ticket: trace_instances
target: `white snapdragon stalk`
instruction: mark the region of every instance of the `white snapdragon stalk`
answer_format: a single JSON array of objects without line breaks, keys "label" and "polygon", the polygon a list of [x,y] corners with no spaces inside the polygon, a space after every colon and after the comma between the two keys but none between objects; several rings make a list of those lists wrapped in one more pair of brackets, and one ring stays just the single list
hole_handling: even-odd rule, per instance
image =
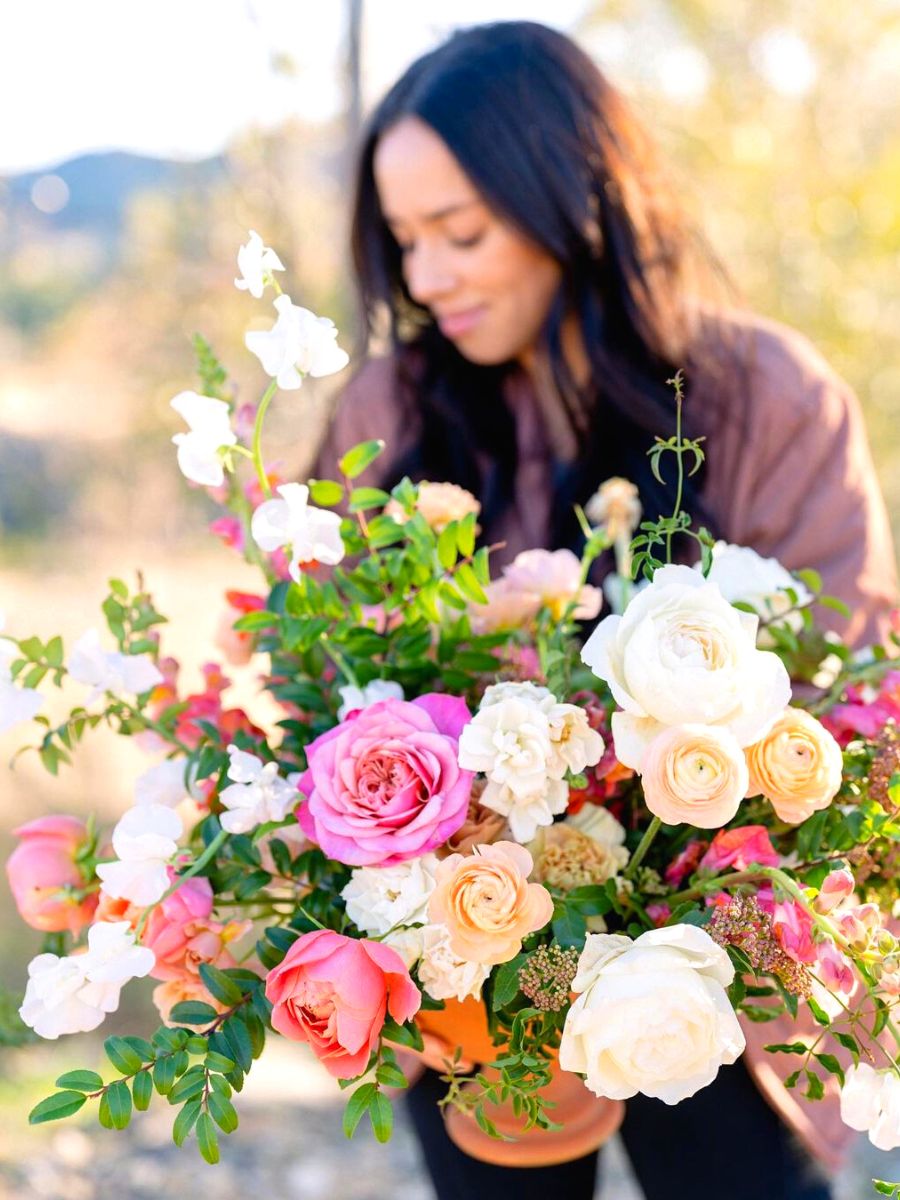
[{"label": "white snapdragon stalk", "polygon": [[230,765],[226,776],[234,782],[220,793],[220,800],[227,810],[220,818],[223,829],[232,834],[246,833],[266,822],[283,820],[300,799],[296,786],[279,776],[277,764],[272,762],[264,764],[261,759],[229,744]]},{"label": "white snapdragon stalk", "polygon": [[119,698],[138,695],[146,692],[164,681],[163,676],[153,662],[149,654],[127,655],[117,651],[103,651],[97,629],[90,629],[75,643],[66,665],[70,677],[77,682],[90,685],[92,689],[84,704],[89,705],[105,691]]},{"label": "white snapdragon stalk", "polygon": [[145,770],[135,781],[135,800],[138,805],[155,804],[172,808],[176,807],[191,794],[185,775],[186,760],[182,758],[165,760]]},{"label": "white snapdragon stalk", "polygon": [[144,907],[159,901],[169,886],[168,864],[178,849],[177,841],[183,830],[182,821],[176,812],[162,805],[149,803],[136,806],[124,814],[113,831],[112,844],[118,861],[97,864],[96,872],[102,881],[101,891],[113,898],[125,899],[138,906]]},{"label": "white snapdragon stalk", "polygon": [[342,703],[337,712],[338,721],[343,721],[349,713],[367,708],[374,704],[387,699],[404,700],[403,687],[395,681],[376,679],[361,688],[352,684],[338,688]]},{"label": "white snapdragon stalk", "polygon": [[444,1000],[453,998],[462,1001],[469,997],[479,998],[484,984],[490,974],[490,965],[460,959],[451,948],[449,930],[443,924],[431,923],[421,929],[422,948],[418,971],[418,979],[422,987],[433,999]]},{"label": "white snapdragon stalk", "polygon": [[845,1081],[840,1094],[840,1111],[843,1122],[854,1130],[867,1133],[870,1141],[875,1147],[883,1151],[890,1151],[900,1146],[900,1078],[893,1070],[877,1071],[867,1063],[859,1063],[846,1070]]},{"label": "white snapdragon stalk", "polygon": [[251,229],[247,243],[239,248],[237,258],[240,277],[235,279],[235,286],[240,290],[247,290],[255,298],[260,298],[267,283],[274,282],[273,271],[285,271],[284,266],[275,251],[264,244],[259,234]]},{"label": "white snapdragon stalk", "polygon": [[277,380],[278,386],[284,390],[295,390],[302,385],[304,375],[319,377],[330,375],[343,369],[349,361],[349,356],[336,344],[337,330],[332,321],[294,304],[287,295],[279,295],[273,303],[279,317],[270,331],[250,331],[245,336],[245,345],[260,361],[265,372]]},{"label": "white snapdragon stalk", "polygon": [[255,510],[251,522],[251,534],[259,547],[268,553],[286,546],[291,546],[290,575],[299,583],[301,565],[313,561],[330,565],[334,565],[342,560],[345,550],[340,533],[340,517],[337,513],[317,508],[308,504],[309,487],[291,482],[277,489],[281,498],[266,501]]},{"label": "white snapdragon stalk", "polygon": [[397,926],[413,925],[427,922],[428,901],[436,885],[435,875],[439,861],[435,854],[429,853],[422,856],[391,867],[359,867],[352,870],[350,882],[340,892],[346,903],[347,915],[359,929],[372,936],[384,935]]},{"label": "white snapdragon stalk", "polygon": [[[17,685],[12,679],[11,664],[19,655],[18,649],[12,641],[0,635],[0,734],[19,723],[32,719],[42,706],[43,699],[36,690]],[[0,611],[0,633],[5,628],[5,615]]]},{"label": "white snapdragon stalk", "polygon": [[583,646],[582,659],[608,685],[621,710],[613,714],[612,724],[617,756],[623,764],[639,771],[643,755],[655,737],[667,727],[694,724],[728,728],[743,748],[763,736],[789,703],[792,688],[786,668],[775,654],[756,649],[758,616],[734,609],[717,588],[688,566],[668,565],[657,570],[650,586],[634,597],[623,615],[605,618]]},{"label": "white snapdragon stalk", "polygon": [[133,930],[128,922],[101,923],[94,924],[88,932],[88,951],[61,958],[53,954],[42,954],[33,959],[28,968],[29,979],[22,1005],[19,1010],[22,1020],[42,1038],[55,1039],[63,1034],[92,1031],[101,1024],[106,1014],[117,1010],[122,986],[130,979],[146,976],[154,966],[155,957],[152,951],[136,944]]},{"label": "white snapdragon stalk", "polygon": [[230,424],[229,405],[223,401],[184,390],[171,400],[170,405],[188,424],[190,432],[174,434],[172,441],[177,447],[178,466],[186,478],[203,486],[220,487],[224,479],[223,459],[220,452],[237,444],[237,438]]}]

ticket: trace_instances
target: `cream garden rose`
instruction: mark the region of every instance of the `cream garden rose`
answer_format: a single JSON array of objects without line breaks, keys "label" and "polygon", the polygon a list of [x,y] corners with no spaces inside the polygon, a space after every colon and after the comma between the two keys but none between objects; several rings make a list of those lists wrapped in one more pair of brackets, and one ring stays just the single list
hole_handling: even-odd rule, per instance
[{"label": "cream garden rose", "polygon": [[650,742],[667,726],[691,724],[715,725],[731,731],[740,746],[750,745],[766,732],[790,700],[790,679],[777,655],[756,649],[757,616],[732,608],[717,587],[689,567],[671,564],[656,571],[652,583],[633,598],[622,616],[612,615],[603,620],[582,648],[582,659],[598,677],[606,681],[622,711],[612,715],[612,726],[617,756],[623,764],[637,770]]},{"label": "cream garden rose", "polygon": [[721,1065],[733,1063],[745,1048],[745,1040],[725,991],[735,972],[726,952],[696,926],[678,925],[646,932],[634,941],[624,935],[589,934],[571,987],[578,995],[566,1018],[559,1055],[561,1069],[585,1075],[586,1086],[598,1096],[625,1100],[639,1093],[675,1105],[714,1081]]},{"label": "cream garden rose", "polygon": [[715,829],[727,824],[736,814],[748,788],[749,774],[743,752],[736,739],[727,729],[702,725],[682,725],[663,730],[651,743],[641,760],[640,771],[644,797],[649,811],[669,825],[686,824],[705,829]]},{"label": "cream garden rose", "polygon": [[779,818],[791,824],[800,824],[814,812],[828,806],[840,789],[843,769],[843,758],[839,744],[815,717],[800,708],[788,707],[762,739],[746,750],[750,778],[748,796],[763,795],[771,802]]}]

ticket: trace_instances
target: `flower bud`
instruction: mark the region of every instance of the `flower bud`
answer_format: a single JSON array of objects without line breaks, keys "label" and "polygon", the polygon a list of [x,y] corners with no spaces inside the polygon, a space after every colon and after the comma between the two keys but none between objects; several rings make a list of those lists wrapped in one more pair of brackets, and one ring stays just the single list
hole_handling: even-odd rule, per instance
[{"label": "flower bud", "polygon": [[846,868],[830,872],[823,881],[814,905],[818,912],[824,914],[829,913],[852,894],[854,886],[854,880],[852,875]]}]

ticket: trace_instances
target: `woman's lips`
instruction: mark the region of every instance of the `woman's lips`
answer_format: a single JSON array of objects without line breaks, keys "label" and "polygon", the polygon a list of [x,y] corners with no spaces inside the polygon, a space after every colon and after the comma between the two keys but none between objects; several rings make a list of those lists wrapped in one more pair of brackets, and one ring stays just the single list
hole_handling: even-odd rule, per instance
[{"label": "woman's lips", "polygon": [[459,337],[471,331],[481,320],[486,310],[484,305],[458,311],[460,312],[443,314],[438,317],[438,324],[443,334],[449,338]]}]

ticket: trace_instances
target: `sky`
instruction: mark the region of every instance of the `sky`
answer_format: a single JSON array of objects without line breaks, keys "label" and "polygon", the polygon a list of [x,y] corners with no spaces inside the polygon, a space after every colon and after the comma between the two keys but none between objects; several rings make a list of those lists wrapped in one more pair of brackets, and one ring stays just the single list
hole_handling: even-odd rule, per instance
[{"label": "sky", "polygon": [[[43,170],[81,153],[121,148],[161,157],[198,158],[219,152],[234,134],[254,125],[273,125],[292,113],[314,122],[340,111],[340,65],[346,0],[21,0],[6,11],[0,48],[0,173]],[[570,31],[588,5],[582,0],[459,0],[364,0],[364,52],[366,100],[375,100],[407,64],[457,26],[497,19],[535,19]],[[273,70],[272,62],[284,55],[296,66],[292,75]]]}]

